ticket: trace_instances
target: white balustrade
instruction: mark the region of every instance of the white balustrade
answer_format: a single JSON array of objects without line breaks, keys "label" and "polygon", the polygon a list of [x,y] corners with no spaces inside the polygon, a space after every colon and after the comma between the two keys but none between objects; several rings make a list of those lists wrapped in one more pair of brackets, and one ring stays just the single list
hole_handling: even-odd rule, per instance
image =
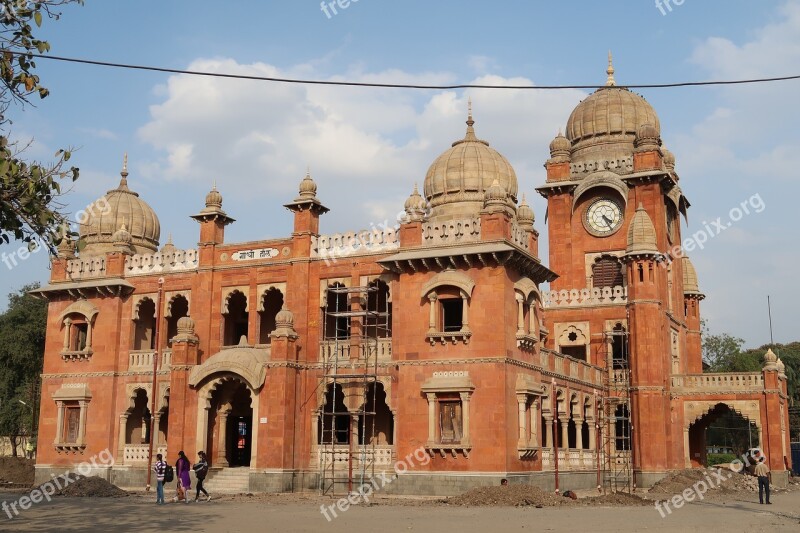
[{"label": "white balustrade", "polygon": [[[357,466],[367,466],[374,462],[374,465],[378,467],[388,467],[393,465],[393,461],[395,449],[394,446],[375,446],[374,451],[372,446],[363,447],[355,445],[352,452],[354,469]],[[332,446],[328,445],[318,445],[312,451],[311,464],[318,466],[324,461],[325,465],[329,466],[332,462],[335,468],[343,467],[347,469],[351,452],[350,451],[349,444]]]},{"label": "white balustrade", "polygon": [[717,373],[701,374],[681,375],[672,377],[672,387],[678,389],[706,390],[711,391],[716,390],[757,391],[763,390],[764,386],[763,375],[759,372],[751,373]]},{"label": "white balustrade", "polygon": [[348,232],[329,235],[321,235],[317,237],[312,237],[311,257],[318,257],[330,261],[349,256],[381,253],[395,250],[400,247],[399,237],[395,228],[387,226],[382,229],[376,228],[354,232]]},{"label": "white balustrade", "polygon": [[614,287],[571,289],[566,289],[543,292],[543,307],[552,309],[555,308],[574,307],[586,305],[618,305],[627,303],[627,287],[619,286]]},{"label": "white balustrade", "polygon": [[[149,444],[127,444],[124,446],[123,463],[127,465],[134,464],[146,464],[148,460]],[[166,445],[154,445],[153,450],[153,458],[160,453],[163,457],[167,457],[167,449]]]},{"label": "white balustrade", "polygon": [[458,243],[475,242],[480,240],[481,230],[479,217],[460,219],[433,223],[429,222],[424,224],[422,228],[424,245],[454,244]]},{"label": "white balustrade", "polygon": [[187,250],[179,250],[162,252],[158,252],[151,254],[136,254],[125,258],[125,270],[126,276],[136,276],[160,273],[188,271],[197,270],[199,256],[197,250],[191,249]]}]

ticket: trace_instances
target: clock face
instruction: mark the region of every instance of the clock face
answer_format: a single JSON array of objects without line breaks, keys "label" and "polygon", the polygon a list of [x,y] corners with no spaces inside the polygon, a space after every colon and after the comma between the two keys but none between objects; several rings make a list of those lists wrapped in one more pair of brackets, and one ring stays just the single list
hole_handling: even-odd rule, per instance
[{"label": "clock face", "polygon": [[591,203],[586,211],[585,218],[585,224],[588,230],[593,234],[599,236],[605,236],[613,234],[622,226],[623,218],[623,212],[621,207],[616,201],[606,198],[599,198]]}]

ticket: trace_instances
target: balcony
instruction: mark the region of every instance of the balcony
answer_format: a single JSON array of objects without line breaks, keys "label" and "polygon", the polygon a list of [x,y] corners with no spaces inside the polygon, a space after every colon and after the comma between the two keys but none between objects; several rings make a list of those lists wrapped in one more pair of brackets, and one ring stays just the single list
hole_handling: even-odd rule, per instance
[{"label": "balcony", "polygon": [[738,392],[753,392],[757,393],[763,391],[764,387],[763,375],[759,372],[750,373],[721,373],[678,375],[671,378],[672,390],[677,393],[684,392],[723,392],[727,391]]},{"label": "balcony", "polygon": [[[149,444],[126,444],[124,448],[123,457],[123,464],[128,465],[146,465],[148,461]],[[153,445],[153,458],[159,453],[164,457],[167,457],[167,449],[166,445]]]},{"label": "balcony", "polygon": [[543,370],[548,370],[562,376],[569,377],[596,385],[602,385],[603,381],[603,370],[587,363],[549,350],[540,350],[540,363]]},{"label": "balcony", "polygon": [[[372,466],[373,462],[375,467],[391,467],[394,463],[395,447],[390,445],[375,446],[374,448],[370,445],[363,447],[354,444],[352,452],[353,460],[353,468],[362,467],[366,468]],[[326,466],[330,467],[332,461],[334,469],[344,468],[348,468],[350,453],[350,447],[346,444],[332,445],[317,445],[312,449],[311,460],[311,466],[321,466],[324,457]]]},{"label": "balcony", "polygon": [[[581,449],[558,449],[558,455],[559,471],[575,471],[596,470],[597,461],[597,453],[595,450]],[[542,470],[555,470],[554,449],[549,447],[541,449],[542,463]]]},{"label": "balcony", "polygon": [[[133,351],[129,351],[129,370],[140,372],[152,372],[155,354],[155,350],[141,350]],[[159,370],[168,370],[171,365],[172,354],[171,350],[165,350],[161,352],[161,359],[159,362]]]},{"label": "balcony", "polygon": [[622,286],[613,286],[615,287],[568,289],[564,289],[556,291],[543,291],[543,307],[547,309],[570,308],[584,306],[613,305],[623,305],[627,303],[627,288]]}]

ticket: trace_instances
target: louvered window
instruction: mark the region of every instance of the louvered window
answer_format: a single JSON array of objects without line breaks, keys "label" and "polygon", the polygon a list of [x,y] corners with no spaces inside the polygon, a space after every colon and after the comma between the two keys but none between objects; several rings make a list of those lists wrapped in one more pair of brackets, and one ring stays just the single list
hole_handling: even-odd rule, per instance
[{"label": "louvered window", "polygon": [[617,258],[609,257],[602,257],[593,264],[593,286],[596,288],[623,286],[623,281],[622,266]]}]

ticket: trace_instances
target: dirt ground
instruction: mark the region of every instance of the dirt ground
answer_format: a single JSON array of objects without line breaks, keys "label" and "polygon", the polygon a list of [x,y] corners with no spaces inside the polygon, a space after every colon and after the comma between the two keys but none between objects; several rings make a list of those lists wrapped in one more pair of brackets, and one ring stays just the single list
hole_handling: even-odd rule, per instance
[{"label": "dirt ground", "polygon": [[4,487],[8,488],[9,485],[26,487],[30,487],[34,481],[34,461],[32,460],[19,457],[0,457],[0,488]]}]

